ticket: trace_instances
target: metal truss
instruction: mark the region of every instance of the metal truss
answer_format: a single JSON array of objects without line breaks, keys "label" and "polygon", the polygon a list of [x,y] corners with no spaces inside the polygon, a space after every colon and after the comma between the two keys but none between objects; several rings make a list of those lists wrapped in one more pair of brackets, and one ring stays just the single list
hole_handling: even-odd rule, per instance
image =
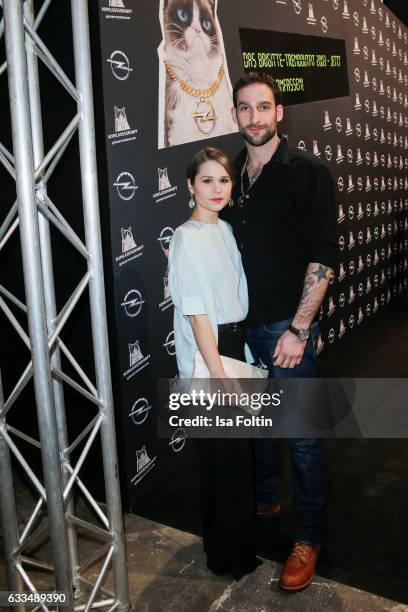
[{"label": "metal truss", "polygon": [[[10,589],[36,592],[37,588],[30,576],[33,568],[55,574],[55,591],[66,593],[67,601],[59,609],[85,611],[92,609],[129,610],[129,605],[123,523],[120,495],[108,344],[98,199],[87,0],[71,0],[72,26],[76,83],[71,82],[36,32],[52,0],[44,0],[38,14],[34,14],[33,0],[0,0],[4,18],[0,24],[0,38],[5,34],[6,60],[0,67],[0,75],[7,71],[8,76],[13,144],[13,154],[0,142],[0,162],[16,184],[17,198],[0,226],[0,252],[19,227],[26,299],[26,305],[0,283],[0,309],[30,353],[31,358],[8,397],[4,397],[0,375],[0,506]],[[85,235],[85,244],[68,223],[47,193],[47,184],[71,140],[77,133],[79,141]],[[38,68],[38,60],[42,61],[75,102],[77,111],[49,151],[44,153]],[[87,270],[63,308],[58,313],[55,299],[53,263],[50,239],[50,223],[85,260]],[[96,381],[92,382],[61,337],[61,332],[79,300],[87,291],[89,296]],[[107,512],[103,511],[80,478],[80,471],[97,436],[101,438],[107,507]],[[7,419],[21,393],[33,378],[39,434],[39,441],[7,423]],[[20,529],[18,524],[10,456],[20,463],[38,498],[24,527]],[[93,405],[95,413],[81,433],[72,441],[68,440],[67,423],[69,408],[64,401],[64,385],[68,385]],[[28,556],[27,547],[43,535],[48,526],[42,519],[46,513],[51,540],[53,564]],[[25,458],[18,445],[21,440],[42,452],[43,482]],[[77,529],[101,539],[101,546],[85,559],[81,559]],[[84,497],[94,512],[95,520],[90,522],[76,516],[73,497],[74,490]],[[93,583],[86,578],[86,570],[98,561],[99,574]],[[113,591],[103,587],[109,566],[113,569]],[[63,371],[62,356],[71,364],[77,376],[73,378]],[[20,324],[21,312],[27,317],[28,331]],[[41,604],[35,609],[50,610],[50,606]],[[74,463],[72,456],[74,449],[79,456]]]}]

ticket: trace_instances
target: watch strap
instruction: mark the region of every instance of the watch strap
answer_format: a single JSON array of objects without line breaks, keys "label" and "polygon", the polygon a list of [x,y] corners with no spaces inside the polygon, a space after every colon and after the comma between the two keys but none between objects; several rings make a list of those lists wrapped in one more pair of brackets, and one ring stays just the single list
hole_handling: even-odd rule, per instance
[{"label": "watch strap", "polygon": [[294,334],[296,335],[299,340],[305,341],[309,338],[310,334],[310,328],[309,328],[305,330],[301,330],[290,324],[288,329]]}]

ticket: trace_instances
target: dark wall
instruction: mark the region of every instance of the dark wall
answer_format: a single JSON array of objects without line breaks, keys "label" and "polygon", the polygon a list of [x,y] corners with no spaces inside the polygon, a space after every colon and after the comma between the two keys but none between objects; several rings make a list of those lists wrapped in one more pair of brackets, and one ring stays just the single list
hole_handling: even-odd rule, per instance
[{"label": "dark wall", "polygon": [[384,5],[388,7],[407,27],[408,25],[408,4],[403,0],[384,0]]},{"label": "dark wall", "polygon": [[[386,316],[389,306],[407,293],[408,135],[408,32],[378,0],[316,0],[312,2],[253,0],[250,13],[246,2],[221,0],[217,12],[222,31],[227,65],[233,83],[244,71],[243,52],[288,52],[324,53],[315,67],[285,71],[307,83],[303,97],[284,93],[285,118],[280,130],[288,136],[290,144],[320,157],[328,166],[334,180],[340,263],[319,314],[321,335],[317,349],[321,360],[335,353],[345,335],[352,337],[355,330],[371,318]],[[156,440],[154,424],[159,407],[156,397],[156,379],[176,375],[173,337],[172,308],[164,292],[163,281],[167,263],[161,245],[189,215],[184,174],[187,161],[200,146],[215,145],[235,157],[243,142],[236,132],[205,139],[197,129],[191,139],[167,148],[158,141],[158,127],[162,120],[160,108],[160,82],[164,71],[159,46],[162,40],[159,16],[161,3],[157,0],[143,11],[135,1],[114,2],[103,0],[99,3],[101,96],[104,107],[104,134],[100,134],[101,151],[106,157],[105,187],[110,213],[111,270],[115,324],[117,329],[115,374],[118,393],[118,417],[122,423],[121,438],[126,449],[123,476],[127,507],[134,507],[138,499],[163,478],[173,477],[188,447],[183,430],[170,431],[171,440]],[[329,69],[333,52],[341,58],[339,71]],[[253,36],[242,45],[244,33],[239,28],[253,29]],[[278,79],[284,76],[273,64],[269,71]],[[185,112],[185,122],[191,121],[192,102]]]}]

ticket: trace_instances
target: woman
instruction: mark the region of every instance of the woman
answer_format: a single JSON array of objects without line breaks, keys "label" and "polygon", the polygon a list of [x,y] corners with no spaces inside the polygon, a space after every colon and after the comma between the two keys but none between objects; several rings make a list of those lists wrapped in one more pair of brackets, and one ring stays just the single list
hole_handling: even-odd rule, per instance
[{"label": "woman", "polygon": [[[218,213],[230,202],[233,180],[233,168],[227,157],[216,148],[204,148],[194,155],[187,167],[187,183],[191,198],[192,213],[190,219],[176,230],[170,245],[169,260],[169,285],[174,305],[174,329],[177,361],[180,378],[192,378],[195,351],[200,351],[212,378],[227,378],[219,354],[244,360],[244,345],[243,330],[239,324],[246,316],[248,308],[247,286],[240,255],[229,225],[218,218]],[[198,439],[201,478],[203,525],[203,543],[207,556],[207,566],[216,574],[232,573],[237,580],[254,569],[258,564],[255,552],[255,509],[252,444],[250,440],[238,439],[211,439]]]}]

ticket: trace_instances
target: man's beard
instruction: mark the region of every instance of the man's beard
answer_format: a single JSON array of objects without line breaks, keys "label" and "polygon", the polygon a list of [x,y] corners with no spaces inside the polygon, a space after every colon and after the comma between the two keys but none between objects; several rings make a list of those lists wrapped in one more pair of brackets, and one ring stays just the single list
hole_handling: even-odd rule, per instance
[{"label": "man's beard", "polygon": [[266,126],[265,125],[266,129],[264,133],[257,136],[253,136],[248,132],[248,128],[240,128],[240,132],[246,142],[253,146],[261,146],[265,144],[271,140],[276,134],[277,130],[271,126]]}]

